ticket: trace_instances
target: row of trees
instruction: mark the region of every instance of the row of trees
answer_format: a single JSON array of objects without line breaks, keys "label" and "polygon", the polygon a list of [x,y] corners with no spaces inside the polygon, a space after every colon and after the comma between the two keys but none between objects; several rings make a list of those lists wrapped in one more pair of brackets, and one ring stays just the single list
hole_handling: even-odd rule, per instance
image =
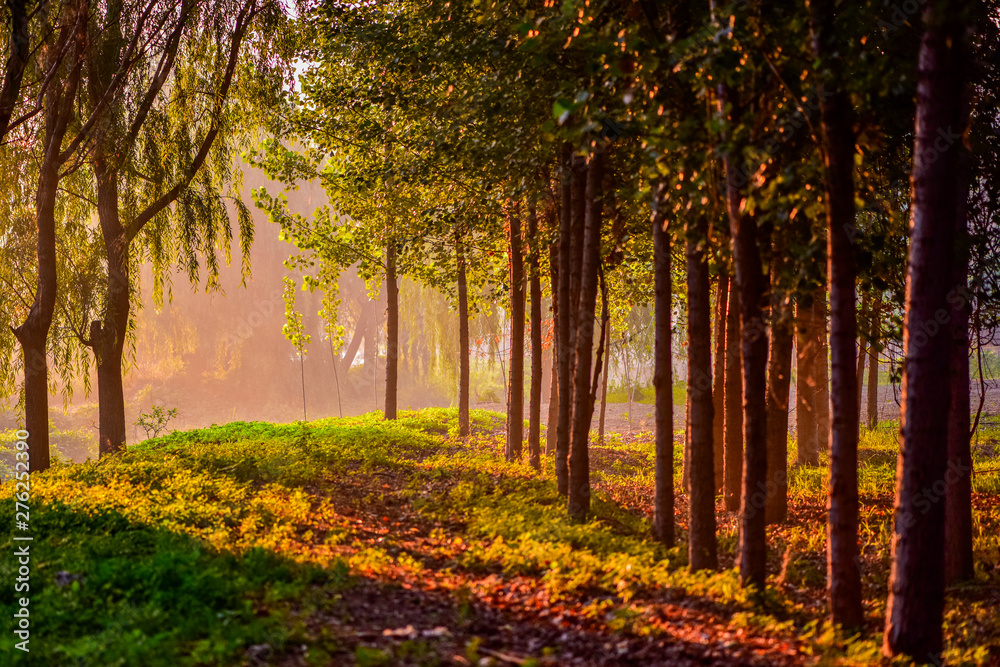
[{"label": "row of trees", "polygon": [[[270,141],[253,157],[273,178],[320,180],[332,203],[312,216],[290,215],[281,196],[256,190],[257,201],[305,252],[298,265],[313,271],[306,283],[335,293],[338,272],[354,264],[373,285],[384,280],[389,295],[386,418],[394,417],[394,285],[402,274],[439,287],[453,298],[462,328],[459,400],[462,432],[468,433],[468,319],[472,284],[489,285],[512,315],[507,456],[516,460],[522,453],[524,327],[527,320],[533,362],[540,358],[544,306],[551,310],[555,344],[546,451],[554,455],[556,481],[573,518],[586,518],[590,502],[588,440],[612,307],[650,301],[655,305],[656,483],[654,533],[667,545],[675,543],[671,331],[683,323],[689,340],[685,456],[690,501],[689,556],[692,569],[717,567],[715,496],[722,489],[726,508],[739,511],[739,569],[744,585],[765,586],[766,522],[784,520],[790,378],[796,348],[799,463],[818,464],[820,449],[829,449],[828,589],[832,621],[852,629],[864,623],[858,562],[858,453],[861,368],[894,338],[904,344],[902,442],[885,652],[924,658],[941,650],[944,581],[971,577],[969,322],[975,312],[975,334],[991,330],[996,308],[990,289],[967,283],[969,261],[993,276],[991,194],[996,118],[989,55],[995,53],[996,9],[991,3],[939,2],[901,19],[878,3],[813,0],[805,6],[638,2],[398,2],[322,4],[299,21],[304,73],[271,131],[288,141]],[[528,461],[541,467],[541,371],[534,362],[529,376]],[[920,495],[944,483],[944,501],[919,512]]]},{"label": "row of trees", "polygon": [[89,380],[88,365],[96,365],[101,455],[123,449],[126,435],[122,376],[126,347],[133,334],[133,303],[138,293],[137,266],[150,262],[158,304],[171,289],[170,269],[176,265],[196,284],[201,262],[208,268],[208,287],[216,286],[220,249],[229,259],[232,234],[229,210],[234,205],[238,213],[240,249],[246,262],[253,231],[249,211],[239,198],[234,156],[259,125],[260,111],[272,102],[283,85],[287,60],[275,32],[284,17],[278,5],[257,0],[207,1],[114,0],[103,4],[84,0],[13,4],[9,5],[10,44],[0,105],[4,189],[0,195],[5,222],[0,241],[0,280],[4,285],[0,314],[0,355],[4,360],[0,389],[8,397],[20,383],[32,470],[49,467],[48,400],[57,375],[68,389],[75,374]]}]

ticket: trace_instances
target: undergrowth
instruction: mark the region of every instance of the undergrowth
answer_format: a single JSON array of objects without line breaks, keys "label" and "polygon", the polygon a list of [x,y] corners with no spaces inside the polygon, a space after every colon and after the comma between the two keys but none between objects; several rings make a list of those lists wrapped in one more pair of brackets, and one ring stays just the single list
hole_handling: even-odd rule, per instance
[{"label": "undergrowth", "polygon": [[[295,651],[306,664],[326,664],[336,654],[355,662],[434,664],[435,657],[402,657],[400,646],[352,644],[319,628],[317,618],[350,609],[348,590],[361,578],[413,582],[435,579],[458,600],[486,582],[531,579],[528,594],[541,606],[570,610],[603,624],[607,631],[638,635],[670,632],[656,617],[665,604],[697,604],[723,616],[732,629],[794,642],[831,665],[879,663],[877,630],[884,615],[897,443],[893,424],[863,433],[860,449],[862,576],[870,629],[860,638],[843,638],[825,624],[825,466],[789,468],[790,522],[768,528],[770,586],[758,595],[740,587],[734,561],[737,537],[735,515],[719,511],[720,572],[690,573],[684,547],[666,548],[649,535],[654,449],[650,434],[610,435],[592,450],[594,491],[591,518],[583,524],[570,521],[551,477],[552,457],[546,457],[543,473],[503,460],[503,415],[473,410],[473,436],[459,440],[456,410],[432,409],[402,413],[396,422],[384,422],[379,414],[292,424],[239,423],[175,433],[138,444],[121,454],[80,465],[60,464],[31,480],[31,654],[18,655],[18,664],[107,665],[244,664],[252,648],[264,646],[273,656]],[[949,664],[977,664],[997,648],[1000,624],[991,611],[1000,600],[997,571],[988,566],[1000,558],[1000,520],[994,501],[1000,482],[996,433],[983,431],[976,452],[977,580],[951,595],[946,622]],[[686,498],[680,484],[681,446],[674,446],[680,544],[684,544]],[[0,522],[14,523],[13,483],[0,489]],[[16,602],[12,585],[0,589],[0,615],[10,618]],[[12,582],[16,566],[10,557],[0,560],[0,576]],[[403,536],[408,522],[430,526],[420,539]],[[12,665],[13,641],[0,642],[0,662]],[[5,539],[4,552],[13,553],[13,540]]]}]

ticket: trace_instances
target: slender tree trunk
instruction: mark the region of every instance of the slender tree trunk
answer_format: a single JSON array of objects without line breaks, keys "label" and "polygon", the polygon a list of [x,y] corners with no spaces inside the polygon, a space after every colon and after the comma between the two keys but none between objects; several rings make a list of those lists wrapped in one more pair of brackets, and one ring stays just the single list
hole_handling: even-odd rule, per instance
[{"label": "slender tree trunk", "polygon": [[[767,421],[767,473],[765,516],[767,523],[782,523],[787,517],[787,453],[789,404],[793,335],[791,306],[786,297],[775,289],[772,293],[771,304],[772,336],[768,370]],[[784,269],[785,254],[781,248],[776,247],[772,263],[772,275],[777,279]]]},{"label": "slender tree trunk", "polygon": [[343,357],[340,361],[342,371],[346,376],[352,366],[362,342],[366,340],[366,335],[368,331],[371,317],[371,310],[370,305],[366,303],[361,303],[361,311],[355,325],[352,337],[348,344]]},{"label": "slender tree trunk", "polygon": [[815,368],[817,381],[814,402],[818,448],[820,452],[828,452],[830,444],[830,407],[829,374],[829,358],[827,296],[826,289],[821,287],[815,292],[813,300],[813,318],[817,339],[818,349]]},{"label": "slender tree trunk", "polygon": [[[369,300],[370,313],[370,317],[366,319],[366,329],[364,333],[365,351],[363,365],[363,371],[366,377],[370,376],[375,381],[377,370],[378,342],[378,309],[379,305],[377,300]],[[377,408],[377,386],[375,392],[376,400],[376,410]]]},{"label": "slender tree trunk", "polygon": [[458,407],[459,413],[459,435],[464,438],[470,434],[470,355],[468,290],[466,272],[466,260],[460,232],[456,231],[457,272],[460,362]]},{"label": "slender tree trunk", "polygon": [[[951,361],[950,365],[951,399],[948,422],[948,442],[947,447],[948,469],[944,476],[947,484],[945,499],[945,582],[949,585],[974,578],[972,505],[971,500],[971,476],[973,464],[971,453],[970,386],[970,345],[969,326],[972,296],[968,289],[969,243],[967,223],[967,203],[969,156],[964,147],[959,147],[959,184],[956,206],[953,279],[949,283],[954,286],[947,296],[951,309]],[[963,125],[967,124],[967,105],[962,110]]]},{"label": "slender tree trunk", "polygon": [[603,373],[601,379],[601,403],[599,423],[599,431],[598,442],[603,445],[605,440],[605,430],[608,376],[610,353],[610,320],[604,323],[604,334],[606,342],[606,349],[604,355],[604,362]]},{"label": "slender tree trunk", "polygon": [[[741,584],[755,586],[758,591],[764,591],[766,575],[766,529],[764,508],[765,494],[758,489],[766,484],[767,464],[767,418],[766,409],[768,338],[761,309],[768,284],[761,257],[761,230],[753,216],[741,209],[740,170],[741,151],[733,150],[724,156],[726,180],[726,203],[729,220],[741,325],[740,337],[744,380],[744,459],[742,479],[739,531],[739,565]],[[728,91],[722,86],[719,97],[720,109],[725,109],[728,102]]]},{"label": "slender tree trunk", "polygon": [[873,309],[868,350],[869,357],[868,366],[867,420],[869,429],[875,429],[878,424],[878,390],[879,374],[878,347],[880,343],[881,315],[881,297],[878,297]]},{"label": "slender tree trunk", "polygon": [[25,321],[13,331],[22,348],[24,368],[25,426],[28,432],[29,464],[31,471],[43,471],[50,467],[48,412],[47,338],[54,314],[57,286],[57,264],[55,246],[55,201],[59,178],[54,164],[43,164],[36,197],[37,250],[38,271],[37,286],[33,303]]},{"label": "slender tree trunk", "polygon": [[969,3],[954,1],[925,5],[918,69],[910,238],[904,333],[905,361],[901,418],[902,444],[898,467],[892,559],[883,650],[888,655],[904,654],[922,662],[942,651],[945,568],[945,502],[940,502],[948,487],[947,447],[952,388],[950,365],[953,345],[950,327],[944,326],[953,305],[948,302],[949,287],[956,274],[954,255],[958,202],[965,197],[959,175],[961,146],[949,146],[946,141],[960,141],[965,124],[963,94],[967,68],[964,40]]},{"label": "slender tree trunk", "polygon": [[652,224],[654,261],[654,369],[653,384],[655,392],[655,487],[653,529],[655,537],[668,547],[673,546],[675,538],[673,465],[673,425],[671,313],[672,299],[670,242],[666,209],[667,185],[662,182],[656,186]]},{"label": "slender tree trunk", "polygon": [[108,168],[102,155],[98,155],[93,169],[97,180],[98,216],[104,240],[107,275],[104,321],[93,321],[90,326],[90,343],[95,354],[98,380],[99,414],[99,457],[125,449],[126,431],[122,371],[124,345],[130,309],[128,266],[129,244],[120,221],[117,173]]},{"label": "slender tree trunk", "polygon": [[556,208],[551,202],[546,210],[547,223],[551,240],[549,247],[550,281],[553,332],[551,342],[551,349],[552,369],[550,378],[549,399],[549,408],[546,435],[546,454],[554,454],[557,448],[559,421],[560,397],[559,393],[560,371],[559,351],[561,338],[560,329],[561,323],[559,311],[559,233],[557,227]]},{"label": "slender tree trunk", "polygon": [[687,231],[686,248],[688,299],[688,376],[687,380],[689,439],[688,451],[690,488],[689,517],[689,562],[691,570],[708,569],[715,570],[717,563],[715,505],[713,428],[714,410],[712,392],[711,299],[708,265],[705,249],[708,239],[707,220],[699,216]]},{"label": "slender tree trunk", "polygon": [[[43,471],[50,467],[48,412],[47,339],[54,315],[58,280],[57,275],[55,207],[60,179],[59,170],[65,160],[61,155],[63,139],[74,110],[74,104],[80,79],[83,54],[81,48],[86,42],[86,22],[71,14],[61,30],[58,43],[72,43],[71,54],[72,69],[59,84],[50,86],[44,96],[44,139],[35,200],[35,218],[37,233],[37,285],[32,305],[23,323],[13,331],[22,349],[24,369],[25,429],[27,433],[30,471]],[[57,67],[54,51],[46,60],[48,66]],[[88,11],[88,5],[81,2],[75,12]],[[7,71],[16,72],[13,55]],[[21,21],[15,14],[14,21]]]},{"label": "slender tree trunk", "polygon": [[744,586],[753,585],[759,592],[764,590],[766,579],[766,528],[764,507],[766,496],[759,488],[766,487],[767,471],[766,375],[768,362],[768,337],[762,314],[761,302],[766,290],[766,283],[757,236],[758,227],[752,217],[740,213],[733,193],[730,193],[730,206],[741,324],[741,346],[744,381],[744,454],[740,509],[739,565],[741,582]]},{"label": "slender tree trunk", "polygon": [[399,338],[399,289],[397,281],[396,260],[396,249],[394,243],[390,243],[387,248],[386,258],[387,330],[386,381],[385,395],[384,416],[386,420],[395,420],[397,416],[398,362]]},{"label": "slender tree trunk", "polygon": [[541,469],[540,458],[541,454],[540,435],[542,378],[542,332],[540,271],[538,254],[540,246],[538,235],[538,224],[535,203],[531,200],[528,209],[528,228],[530,287],[531,372],[529,406],[529,432],[528,439],[529,463],[537,470]]},{"label": "slender tree trunk", "polygon": [[[857,378],[857,403],[859,407],[859,427],[860,425],[860,407],[862,399],[863,381],[865,365],[865,360],[868,355],[868,337],[862,330],[863,325],[859,322],[857,330],[858,331],[857,346],[857,365],[855,378]],[[861,314],[862,320],[870,318],[869,300],[867,294],[862,297]]]},{"label": "slender tree trunk", "polygon": [[594,329],[594,317],[601,261],[602,187],[604,155],[599,149],[593,153],[589,161],[586,176],[585,205],[585,223],[582,254],[581,280],[576,351],[576,370],[574,418],[570,464],[569,513],[574,520],[585,520],[590,509],[589,436],[594,404],[591,389],[591,376]]},{"label": "slender tree trunk", "polygon": [[523,442],[524,402],[524,366],[525,298],[523,257],[519,211],[515,210],[510,211],[508,230],[508,247],[511,305],[511,339],[508,382],[507,429],[506,457],[509,462],[521,459]]},{"label": "slender tree trunk", "polygon": [[726,352],[726,330],[729,283],[729,275],[721,271],[718,277],[716,296],[715,339],[715,351],[713,397],[713,438],[714,460],[714,488],[718,491],[723,488],[724,476],[725,412]]},{"label": "slender tree trunk", "polygon": [[572,158],[572,148],[568,143],[563,146],[561,159],[560,218],[557,327],[559,351],[557,357],[559,380],[559,417],[555,458],[555,465],[558,493],[569,496],[569,474],[568,461],[572,426],[573,370],[575,343],[575,308],[572,303],[572,279],[574,220],[571,209],[573,172],[571,168]]},{"label": "slender tree trunk", "polygon": [[[857,349],[856,263],[853,242],[855,215],[853,111],[849,94],[843,85],[838,54],[843,47],[834,28],[834,0],[810,0],[814,55],[824,65],[826,78],[820,83],[822,141],[825,164],[825,202],[827,222],[827,249],[831,320],[830,348],[832,363],[832,428],[829,432],[830,470],[827,505],[827,586],[832,622],[853,630],[864,625],[859,563],[857,462],[859,430],[859,379],[864,357]],[[823,355],[821,373],[827,366]],[[823,426],[821,409],[819,427]]]},{"label": "slender tree trunk", "polygon": [[800,301],[796,307],[796,330],[797,334],[796,349],[796,417],[797,461],[798,465],[819,465],[819,449],[815,409],[817,389],[817,364],[818,342],[815,333],[815,323],[811,305],[805,305]]},{"label": "slender tree trunk", "polygon": [[743,458],[743,409],[742,360],[740,348],[740,330],[739,297],[735,280],[730,279],[730,284],[727,314],[725,386],[725,435],[724,458],[724,485],[723,492],[724,506],[727,511],[739,511],[739,505]]}]

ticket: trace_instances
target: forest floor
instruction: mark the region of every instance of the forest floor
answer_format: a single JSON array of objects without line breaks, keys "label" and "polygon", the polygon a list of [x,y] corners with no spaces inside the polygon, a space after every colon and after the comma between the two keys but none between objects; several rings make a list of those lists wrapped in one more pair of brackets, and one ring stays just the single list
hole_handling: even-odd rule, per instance
[{"label": "forest floor", "polygon": [[[790,521],[769,528],[769,582],[762,595],[742,590],[734,569],[736,515],[718,508],[720,572],[688,573],[684,546],[667,549],[650,538],[653,445],[649,433],[613,434],[591,449],[594,492],[591,521],[572,524],[552,480],[550,456],[541,475],[526,465],[503,462],[503,415],[474,410],[474,435],[457,439],[455,410],[432,409],[403,413],[397,422],[383,422],[378,414],[298,424],[241,423],[171,434],[97,463],[57,466],[31,481],[31,653],[15,651],[10,637],[0,644],[0,663],[15,665],[721,665],[888,664],[879,656],[889,565],[889,533],[896,454],[892,425],[865,432],[860,453],[862,576],[868,625],[859,637],[841,638],[825,625],[825,467],[795,468],[790,473]],[[975,448],[976,581],[949,591],[946,619],[947,651],[936,664],[1000,664],[1000,462],[1000,440],[985,433]],[[0,521],[14,525],[14,484],[0,486]],[[14,582],[13,540],[3,539],[0,580]],[[687,497],[677,483],[678,546],[686,537]],[[12,585],[0,588],[0,617],[12,618],[16,597]]]}]

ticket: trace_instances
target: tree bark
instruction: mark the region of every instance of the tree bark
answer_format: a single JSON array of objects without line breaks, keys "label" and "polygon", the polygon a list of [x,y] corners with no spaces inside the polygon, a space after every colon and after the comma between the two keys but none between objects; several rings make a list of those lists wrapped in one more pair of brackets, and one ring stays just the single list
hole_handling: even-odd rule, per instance
[{"label": "tree bark", "polygon": [[[827,247],[831,324],[830,347],[832,363],[832,428],[829,432],[830,470],[827,504],[827,587],[832,623],[851,629],[861,628],[864,623],[859,562],[857,461],[859,430],[859,373],[864,357],[857,349],[856,263],[853,242],[855,215],[853,111],[849,94],[843,85],[837,53],[842,48],[834,28],[833,0],[811,0],[814,55],[824,64],[829,78],[820,85],[820,105],[823,151],[825,162],[825,203],[827,222]],[[823,429],[823,412],[821,408],[817,425]],[[825,355],[821,359],[821,376],[827,365]]]},{"label": "tree bark", "polygon": [[604,353],[603,370],[601,381],[601,402],[599,422],[599,429],[598,442],[603,445],[605,440],[605,429],[607,398],[607,392],[609,365],[610,353],[610,321],[606,321],[604,325],[603,335],[605,336],[606,344],[606,348]]},{"label": "tree bark", "polygon": [[742,362],[740,347],[740,330],[739,297],[735,280],[730,279],[727,319],[726,343],[727,347],[725,366],[725,435],[724,458],[724,483],[723,494],[724,506],[727,511],[739,511],[739,504],[743,457],[743,407]]},{"label": "tree bark", "polygon": [[[768,370],[767,417],[767,476],[765,510],[766,523],[781,523],[787,519],[787,449],[790,383],[793,339],[793,331],[791,307],[784,295],[774,289],[771,300],[772,336]],[[776,277],[783,271],[784,252],[777,248],[772,261],[772,275]]]},{"label": "tree bark", "polygon": [[385,420],[395,420],[397,416],[398,378],[399,322],[399,289],[397,281],[396,248],[394,243],[390,243],[387,248],[386,259],[386,274],[387,314],[386,329],[387,333],[386,378],[384,416]]},{"label": "tree bark", "polygon": [[[733,255],[741,325],[740,337],[744,383],[744,456],[741,491],[739,531],[739,565],[741,584],[763,591],[766,579],[766,529],[764,509],[765,494],[759,488],[766,485],[767,464],[766,381],[768,350],[768,337],[762,314],[763,301],[767,286],[761,253],[761,230],[753,216],[741,209],[741,165],[736,163],[742,154],[737,148],[724,156],[726,180],[726,201]],[[720,109],[725,109],[729,92],[722,86],[719,97]]]},{"label": "tree bark", "polygon": [[857,378],[857,403],[859,407],[859,427],[860,425],[860,408],[862,397],[864,371],[865,367],[865,361],[868,354],[867,344],[869,336],[862,329],[864,320],[870,318],[869,299],[866,293],[862,298],[861,310],[860,310],[862,322],[858,323],[857,332],[858,336],[857,341],[857,365],[855,377]]},{"label": "tree bark", "polygon": [[654,536],[669,548],[673,546],[675,539],[673,467],[673,425],[671,313],[672,299],[670,241],[666,211],[667,184],[662,182],[656,186],[652,225],[654,261],[654,370],[653,383],[655,394],[655,486],[653,528]]},{"label": "tree bark", "polygon": [[888,655],[905,654],[921,662],[941,652],[943,643],[945,504],[941,501],[948,488],[947,448],[952,387],[950,368],[953,344],[947,323],[952,306],[948,301],[949,287],[956,274],[954,252],[959,197],[965,199],[959,175],[961,146],[953,147],[946,142],[958,140],[965,125],[962,100],[967,68],[964,40],[968,4],[959,0],[925,5],[918,68],[910,237],[904,333],[905,360],[901,417],[902,444],[898,467],[892,559],[883,652]]},{"label": "tree bark", "polygon": [[362,342],[366,340],[366,335],[368,331],[371,317],[370,303],[363,303],[361,306],[361,311],[355,325],[354,331],[352,337],[345,350],[344,357],[340,360],[341,370],[346,376],[353,364],[355,358]]},{"label": "tree bark", "polygon": [[723,488],[724,475],[725,408],[727,306],[729,290],[729,275],[721,271],[718,277],[716,296],[714,380],[713,389],[713,438],[714,460],[714,488],[718,491]]},{"label": "tree bark", "polygon": [[817,386],[816,372],[818,347],[812,306],[803,304],[801,300],[796,304],[796,371],[797,375],[796,386],[796,417],[797,463],[801,465],[819,465],[819,449],[815,409]]},{"label": "tree bark", "polygon": [[568,143],[563,146],[561,160],[559,259],[558,282],[557,329],[559,350],[557,356],[559,383],[559,413],[555,457],[555,467],[558,492],[567,497],[569,490],[569,476],[568,461],[572,423],[573,373],[573,352],[575,348],[575,323],[573,315],[575,308],[572,304],[571,269],[573,262],[573,244],[574,222],[571,210],[572,190],[572,148]]},{"label": "tree bark", "polygon": [[[945,583],[951,585],[974,578],[973,531],[971,476],[973,464],[971,453],[970,386],[970,339],[969,328],[972,294],[968,291],[969,239],[967,221],[967,198],[970,158],[963,146],[959,146],[959,185],[956,204],[954,264],[950,283],[953,287],[947,297],[951,310],[950,334],[952,347],[950,368],[951,398],[948,421],[947,457],[949,471],[945,473],[947,486],[945,500]],[[966,100],[961,111],[963,127],[968,123]]]},{"label": "tree bark", "polygon": [[542,329],[541,306],[541,289],[538,254],[540,246],[538,236],[538,223],[534,199],[529,202],[528,213],[529,273],[531,307],[530,311],[531,373],[529,396],[529,430],[528,439],[529,463],[537,470],[541,469],[540,458],[541,454],[540,439],[541,402],[542,382]]},{"label": "tree bark", "polygon": [[708,242],[708,227],[706,219],[700,216],[688,227],[686,245],[688,299],[688,376],[687,381],[689,438],[688,451],[690,491],[689,514],[689,564],[692,571],[717,568],[717,547],[716,538],[713,428],[714,410],[712,392],[711,360],[712,356],[711,335],[712,330],[709,274],[705,246]]},{"label": "tree bark", "polygon": [[817,339],[816,374],[816,391],[814,395],[814,413],[816,417],[816,429],[818,448],[820,452],[828,452],[830,445],[830,419],[829,360],[827,292],[826,288],[822,287],[816,290],[813,300],[813,319]]},{"label": "tree bark", "polygon": [[559,241],[558,214],[555,202],[550,199],[546,208],[546,223],[549,234],[549,254],[551,305],[552,315],[551,358],[551,366],[549,396],[549,405],[546,434],[546,454],[555,454],[559,421],[559,365],[558,352],[560,344],[559,289]]},{"label": "tree bark", "polygon": [[456,231],[457,281],[458,295],[459,337],[460,358],[458,410],[459,418],[459,436],[464,438],[470,435],[470,357],[469,326],[468,291],[466,271],[466,260],[460,231]]},{"label": "tree bark", "polygon": [[519,212],[516,208],[509,213],[508,236],[508,248],[510,287],[511,344],[510,349],[508,382],[507,431],[506,457],[508,461],[520,460],[522,454],[523,440],[524,404],[524,366],[525,298],[523,256]]},{"label": "tree bark", "polygon": [[119,192],[116,171],[108,169],[102,151],[98,149],[94,167],[95,177],[97,181],[98,217],[104,241],[107,266],[106,303],[103,321],[93,321],[90,326],[90,342],[96,358],[99,402],[99,457],[125,449],[126,439],[125,410],[122,371],[124,345],[130,310],[128,253],[129,247],[119,215]]},{"label": "tree bark", "polygon": [[67,158],[62,153],[67,127],[74,114],[76,95],[81,76],[81,67],[86,40],[86,21],[80,17],[90,9],[85,1],[68,10],[70,14],[60,31],[57,48],[51,51],[53,59],[46,64],[56,69],[61,65],[55,58],[57,52],[70,42],[68,62],[72,63],[71,69],[60,84],[49,86],[44,99],[44,139],[35,200],[37,271],[37,285],[32,305],[23,323],[13,331],[22,349],[24,369],[25,428],[27,434],[30,471],[44,471],[50,467],[48,420],[48,393],[47,340],[54,314],[57,290],[56,217],[55,207],[60,179],[59,170]]},{"label": "tree bark", "polygon": [[594,330],[594,319],[601,261],[602,187],[604,155],[598,150],[591,155],[586,172],[585,207],[585,224],[583,238],[578,327],[576,346],[576,377],[574,393],[574,417],[570,466],[569,503],[569,515],[576,520],[585,520],[590,509],[589,436],[594,404],[591,389],[591,376]]},{"label": "tree bark", "polygon": [[869,429],[875,429],[878,424],[878,391],[879,373],[878,350],[881,326],[881,297],[877,297],[872,313],[868,351],[869,356],[868,365],[867,425]]}]

